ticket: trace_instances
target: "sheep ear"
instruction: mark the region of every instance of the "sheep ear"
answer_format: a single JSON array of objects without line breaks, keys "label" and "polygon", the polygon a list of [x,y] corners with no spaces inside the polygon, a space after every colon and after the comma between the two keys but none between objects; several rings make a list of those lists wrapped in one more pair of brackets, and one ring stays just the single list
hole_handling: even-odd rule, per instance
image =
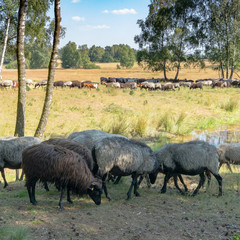
[{"label": "sheep ear", "polygon": [[90,187],[91,190],[96,189],[94,188],[99,189],[102,187],[99,185],[102,185],[98,182],[93,182]]}]

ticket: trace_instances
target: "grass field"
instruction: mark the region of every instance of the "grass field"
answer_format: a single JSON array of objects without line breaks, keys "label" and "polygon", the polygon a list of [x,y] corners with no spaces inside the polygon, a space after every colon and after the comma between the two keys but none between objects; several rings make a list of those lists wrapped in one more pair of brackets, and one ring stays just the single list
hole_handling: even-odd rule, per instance
[{"label": "grass field", "polygon": [[[236,168],[232,174],[222,167],[220,174],[223,178],[223,197],[217,198],[217,181],[213,179],[209,189],[205,191],[201,190],[199,195],[194,198],[180,195],[170,182],[169,192],[160,196],[159,191],[163,181],[163,175],[160,175],[156,185],[149,189],[145,185],[140,189],[141,197],[126,201],[126,193],[130,183],[130,178],[124,178],[117,187],[109,182],[108,187],[113,199],[110,204],[104,196],[101,204],[98,208],[88,197],[81,198],[73,197],[74,205],[70,205],[64,200],[65,211],[59,211],[57,207],[59,194],[53,185],[48,193],[39,184],[36,197],[39,202],[39,206],[32,206],[29,201],[26,189],[23,182],[14,182],[15,174],[14,170],[6,170],[9,187],[4,190],[1,182],[0,187],[0,239],[100,239],[125,239],[129,240],[144,239],[232,239],[235,233],[240,235],[240,219],[239,202],[240,184],[239,169]],[[59,136],[66,136],[75,131],[80,131],[88,129],[97,129],[120,134],[143,140],[155,148],[169,141],[186,141],[193,131],[214,130],[221,128],[240,127],[239,119],[240,113],[239,103],[240,99],[239,89],[235,88],[223,89],[213,89],[206,87],[202,90],[195,90],[183,89],[173,92],[130,90],[111,89],[101,86],[99,90],[77,89],[55,89],[51,109],[44,139]],[[140,78],[163,77],[161,74],[144,71],[137,66],[129,70],[117,70],[115,64],[101,64],[101,70],[67,70],[57,69],[55,80],[84,80],[99,81],[100,77],[136,77]],[[0,90],[0,137],[14,135],[16,116],[17,90]],[[30,89],[27,93],[26,126],[25,135],[34,135],[41,113],[45,94],[45,89]],[[216,72],[209,69],[202,71],[198,69],[184,69],[179,77],[191,79],[218,77]],[[25,75],[35,81],[47,79],[47,70],[42,70],[27,70]],[[3,79],[17,80],[17,70],[3,70]],[[186,177],[185,180],[191,192],[198,181],[198,177]]]}]

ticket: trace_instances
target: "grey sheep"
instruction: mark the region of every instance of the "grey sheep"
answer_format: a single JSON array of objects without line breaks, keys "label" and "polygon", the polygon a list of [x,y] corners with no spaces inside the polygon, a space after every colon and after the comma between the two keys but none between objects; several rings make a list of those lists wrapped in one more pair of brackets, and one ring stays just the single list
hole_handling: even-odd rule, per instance
[{"label": "grey sheep", "polygon": [[79,132],[75,132],[69,135],[68,139],[71,139],[81,144],[85,145],[92,151],[97,141],[101,140],[106,137],[119,137],[123,138],[128,139],[128,138],[122,135],[116,134],[111,134],[103,131],[97,130],[87,130],[85,131]]},{"label": "grey sheep", "polygon": [[[105,192],[104,186],[104,183],[108,173],[110,173],[116,176],[125,176],[132,175],[132,181],[131,185],[127,194],[129,200],[131,197],[131,191],[134,186],[134,193],[137,197],[139,194],[137,191],[138,185],[137,180],[138,176],[145,174],[149,174],[153,172],[159,165],[154,153],[146,144],[140,142],[118,137],[108,137],[97,142],[94,148],[93,153],[93,157],[97,163],[99,176],[101,176],[103,180],[103,188]],[[109,197],[107,192],[104,193]]]},{"label": "grey sheep", "polygon": [[230,171],[232,172],[232,170],[230,166],[230,164],[240,165],[240,144],[230,144],[224,143],[226,144],[221,144],[217,146],[217,150],[219,157],[219,164],[220,162],[219,169],[222,165],[222,164],[226,163]]},{"label": "grey sheep", "polygon": [[14,138],[7,140],[0,140],[0,169],[4,182],[4,188],[8,186],[7,182],[5,177],[4,168],[16,169],[20,169],[21,168],[22,156],[22,151],[29,146],[40,143],[42,141],[38,138],[34,137],[20,137],[18,138]]},{"label": "grey sheep", "polygon": [[[111,134],[103,131],[97,130],[84,130],[86,131],[78,132],[73,132],[73,133],[69,135],[68,139],[71,139],[77,142],[78,143],[85,145],[90,151],[93,151],[94,148],[96,143],[107,137],[116,137],[128,139],[128,138],[122,135],[116,134]],[[110,201],[111,199],[107,193],[107,189],[105,179],[103,179],[103,188],[106,196]],[[96,175],[98,170],[98,166],[95,160],[96,159],[92,159],[94,160],[93,174]]]},{"label": "grey sheep", "polygon": [[[197,187],[193,193],[193,196],[197,194],[201,186],[204,184],[205,180],[204,172],[206,171],[212,173],[218,182],[219,186],[219,196],[222,195],[222,179],[218,172],[218,155],[216,147],[206,142],[202,141],[192,141],[184,143],[168,144],[164,146],[157,151],[155,153],[160,165],[163,166],[163,171],[166,175],[164,179],[164,184],[161,191],[162,193],[166,192],[167,183],[171,176],[177,177],[175,176],[180,174],[193,175],[200,174],[200,179],[199,183]],[[150,179],[152,184],[155,182],[158,172],[160,172],[160,168],[150,175]],[[176,185],[177,189],[181,192],[181,189]]]},{"label": "grey sheep", "polygon": [[29,147],[24,150],[22,154],[22,167],[26,177],[26,186],[28,191],[30,202],[34,205],[38,204],[35,197],[35,189],[36,183],[39,179],[42,182],[48,182],[57,184],[60,188],[61,192],[59,203],[60,210],[62,207],[62,200],[66,187],[67,189],[67,198],[68,202],[72,203],[70,196],[70,191],[74,192],[79,195],[88,194],[97,205],[101,204],[102,185],[102,181],[94,177],[92,173],[89,169],[85,160],[84,157],[72,151],[62,147],[55,145],[41,143]]}]

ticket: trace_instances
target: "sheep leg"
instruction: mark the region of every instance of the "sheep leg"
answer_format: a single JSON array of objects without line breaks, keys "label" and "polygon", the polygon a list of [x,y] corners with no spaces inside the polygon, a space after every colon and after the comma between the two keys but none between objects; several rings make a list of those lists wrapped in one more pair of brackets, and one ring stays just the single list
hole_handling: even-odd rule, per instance
[{"label": "sheep leg", "polygon": [[[183,196],[184,194],[184,193],[180,188],[177,181],[177,177],[182,176],[180,175],[173,174],[175,175],[173,175],[175,186]],[[179,177],[179,179],[180,179],[180,178]]]},{"label": "sheep leg", "polygon": [[24,174],[23,169],[19,180],[22,181],[23,179]]},{"label": "sheep leg", "polygon": [[205,177],[204,172],[200,174],[198,175],[200,175],[200,179],[199,183],[197,187],[194,191],[192,195],[193,196],[195,196],[198,192],[199,190],[203,185],[205,181]]},{"label": "sheep leg", "polygon": [[3,168],[1,168],[1,174],[4,181],[4,187],[5,189],[8,185],[8,184],[5,177],[5,173]]},{"label": "sheep leg", "polygon": [[165,193],[167,188],[167,184],[172,175],[172,174],[168,172],[165,176],[164,179],[164,184],[161,190],[161,193]]},{"label": "sheep leg", "polygon": [[211,186],[210,185],[211,177],[211,173],[208,171],[205,172],[206,177],[207,175],[208,181],[207,187]]},{"label": "sheep leg", "polygon": [[71,188],[67,187],[67,201],[72,204],[73,204],[73,202],[70,197],[70,189]]},{"label": "sheep leg", "polygon": [[50,191],[49,190],[47,182],[44,182],[43,184],[46,191]]},{"label": "sheep leg", "polygon": [[222,177],[218,174],[213,174],[217,181],[218,181],[219,187],[219,192],[218,196],[222,196]]},{"label": "sheep leg", "polygon": [[[134,192],[135,196],[140,196],[140,195],[137,190],[140,184],[138,184],[137,177],[138,179],[138,175],[137,174],[136,179],[134,183]],[[141,177],[140,178],[141,180]]]},{"label": "sheep leg", "polygon": [[138,186],[140,186],[140,185],[143,180],[143,176],[141,175],[138,182]]},{"label": "sheep leg", "polygon": [[108,191],[106,186],[106,182],[107,174],[104,174],[103,178],[102,176],[102,187],[104,191],[105,195],[108,199],[110,202],[111,198],[109,194],[108,193]]},{"label": "sheep leg", "polygon": [[16,181],[20,180],[19,179],[19,171],[20,170],[16,169]]},{"label": "sheep leg", "polygon": [[34,205],[38,204],[37,203],[35,196],[35,189],[37,180],[34,180],[32,183],[32,197],[33,203],[32,201],[33,205]]},{"label": "sheep leg", "polygon": [[178,176],[178,177],[182,184],[183,184],[185,191],[186,192],[188,192],[188,189],[185,183],[184,182],[183,178],[182,177],[180,173]]},{"label": "sheep leg", "polygon": [[132,174],[132,182],[128,191],[127,195],[128,196],[127,199],[128,200],[132,199],[131,198],[131,194],[133,186],[136,184],[137,179],[137,175],[136,174]]},{"label": "sheep leg", "polygon": [[62,201],[64,194],[65,190],[65,186],[61,188],[60,200],[59,201],[59,206],[62,211],[62,208],[63,210]]},{"label": "sheep leg", "polygon": [[227,166],[231,173],[232,173],[232,171],[231,167],[229,163],[227,163]]},{"label": "sheep leg", "polygon": [[27,189],[29,197],[30,203],[33,203],[32,199],[31,186],[29,184],[25,184],[27,185]]},{"label": "sheep leg", "polygon": [[118,176],[116,180],[115,179],[114,184],[118,184],[121,178],[121,176]]}]

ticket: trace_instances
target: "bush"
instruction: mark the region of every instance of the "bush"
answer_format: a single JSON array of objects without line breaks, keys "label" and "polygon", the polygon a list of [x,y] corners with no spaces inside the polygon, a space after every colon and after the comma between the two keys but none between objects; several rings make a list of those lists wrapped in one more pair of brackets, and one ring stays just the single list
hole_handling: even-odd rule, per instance
[{"label": "bush", "polygon": [[[7,69],[17,69],[18,68],[17,64],[17,60],[11,62],[4,67]],[[29,69],[30,67],[30,61],[27,59],[25,59],[25,65],[26,69]]]},{"label": "bush", "polygon": [[232,98],[230,99],[226,102],[220,105],[222,106],[219,106],[223,109],[224,109],[229,112],[232,112],[237,109],[238,105],[238,101],[236,99]]},{"label": "bush", "polygon": [[142,117],[138,117],[137,121],[133,124],[132,134],[135,136],[138,136],[143,137],[145,135],[147,127],[147,119],[145,117],[141,116]]},{"label": "bush", "polygon": [[82,67],[85,69],[100,69],[100,66],[99,66],[94,63],[89,63],[85,65]]}]

